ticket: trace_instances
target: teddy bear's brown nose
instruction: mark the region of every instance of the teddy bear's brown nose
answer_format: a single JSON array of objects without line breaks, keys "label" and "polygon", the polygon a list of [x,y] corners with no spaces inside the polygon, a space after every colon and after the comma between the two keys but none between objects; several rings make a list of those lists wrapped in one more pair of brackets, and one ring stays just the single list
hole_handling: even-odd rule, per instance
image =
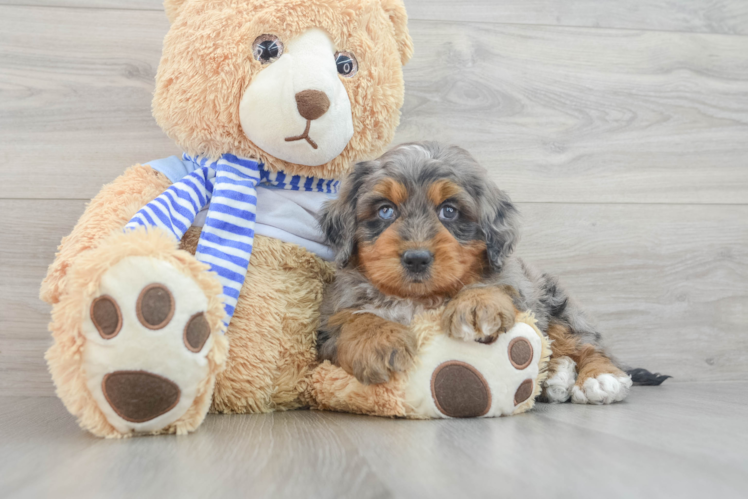
[{"label": "teddy bear's brown nose", "polygon": [[315,120],[317,119],[326,113],[330,106],[330,101],[324,92],[315,90],[304,90],[295,95],[298,110],[301,116],[308,120]]}]

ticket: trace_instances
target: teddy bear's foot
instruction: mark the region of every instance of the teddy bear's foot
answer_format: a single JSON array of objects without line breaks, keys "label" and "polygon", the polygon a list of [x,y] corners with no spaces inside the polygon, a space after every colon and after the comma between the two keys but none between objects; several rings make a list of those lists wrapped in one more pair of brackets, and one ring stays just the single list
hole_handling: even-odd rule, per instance
[{"label": "teddy bear's foot", "polygon": [[142,231],[116,235],[82,258],[71,272],[71,286],[61,303],[55,306],[51,328],[56,341],[47,356],[58,391],[69,410],[78,417],[83,427],[100,436],[122,437],[140,433],[187,432],[195,429],[202,421],[209,408],[216,374],[223,368],[228,343],[222,333],[223,306],[218,295],[221,289],[217,279],[188,253],[178,249],[174,240],[158,230]]},{"label": "teddy bear's foot", "polygon": [[92,300],[83,324],[83,332],[88,341],[84,353],[83,369],[86,374],[88,388],[109,422],[120,432],[151,432],[166,428],[184,415],[196,399],[200,386],[209,376],[207,354],[212,346],[211,329],[205,314],[208,307],[208,298],[195,281],[182,273],[170,264],[151,257],[133,256],[120,261],[102,276],[97,296]]},{"label": "teddy bear's foot", "polygon": [[632,380],[628,375],[624,374],[603,373],[594,377],[590,377],[586,379],[581,383],[578,382],[572,389],[571,399],[573,403],[582,404],[609,404],[621,401],[626,398],[632,385]]},{"label": "teddy bear's foot", "polygon": [[563,403],[570,399],[577,377],[576,368],[576,363],[566,355],[561,357],[551,359],[549,366],[549,376],[543,383],[542,399],[550,403]]}]

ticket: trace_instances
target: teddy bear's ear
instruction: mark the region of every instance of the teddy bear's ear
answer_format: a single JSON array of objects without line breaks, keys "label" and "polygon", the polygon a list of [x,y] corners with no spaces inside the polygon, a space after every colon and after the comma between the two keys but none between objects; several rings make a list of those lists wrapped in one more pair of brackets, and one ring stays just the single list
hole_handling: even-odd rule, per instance
[{"label": "teddy bear's ear", "polygon": [[408,19],[405,7],[402,0],[380,0],[383,8],[393,24],[397,43],[400,54],[402,65],[406,64],[413,55],[413,43],[408,31],[407,23]]},{"label": "teddy bear's ear", "polygon": [[168,18],[171,24],[176,20],[182,7],[188,0],[164,0],[164,7]]}]

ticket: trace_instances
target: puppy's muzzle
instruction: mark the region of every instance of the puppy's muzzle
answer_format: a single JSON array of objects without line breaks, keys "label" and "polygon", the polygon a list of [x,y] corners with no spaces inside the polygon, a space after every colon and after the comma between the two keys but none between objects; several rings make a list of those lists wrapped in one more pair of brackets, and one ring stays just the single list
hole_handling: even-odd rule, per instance
[{"label": "puppy's muzzle", "polygon": [[429,270],[434,259],[433,255],[430,251],[419,249],[415,250],[408,250],[404,252],[401,258],[402,265],[410,272],[414,274],[423,274]]}]

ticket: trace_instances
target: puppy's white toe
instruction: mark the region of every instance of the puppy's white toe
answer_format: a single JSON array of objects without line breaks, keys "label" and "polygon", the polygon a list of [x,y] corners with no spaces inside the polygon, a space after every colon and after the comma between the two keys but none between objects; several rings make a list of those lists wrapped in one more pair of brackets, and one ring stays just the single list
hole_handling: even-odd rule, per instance
[{"label": "puppy's white toe", "polygon": [[585,380],[581,387],[576,384],[572,389],[571,398],[573,403],[580,404],[609,404],[623,400],[627,396],[632,385],[631,378],[627,375],[601,374],[594,378],[589,378]]},{"label": "puppy's white toe", "polygon": [[549,370],[551,374],[549,378],[543,383],[543,396],[545,400],[550,403],[562,403],[568,401],[571,396],[572,390],[576,381],[577,374],[576,371],[576,364],[570,357],[564,356],[552,360]]}]

